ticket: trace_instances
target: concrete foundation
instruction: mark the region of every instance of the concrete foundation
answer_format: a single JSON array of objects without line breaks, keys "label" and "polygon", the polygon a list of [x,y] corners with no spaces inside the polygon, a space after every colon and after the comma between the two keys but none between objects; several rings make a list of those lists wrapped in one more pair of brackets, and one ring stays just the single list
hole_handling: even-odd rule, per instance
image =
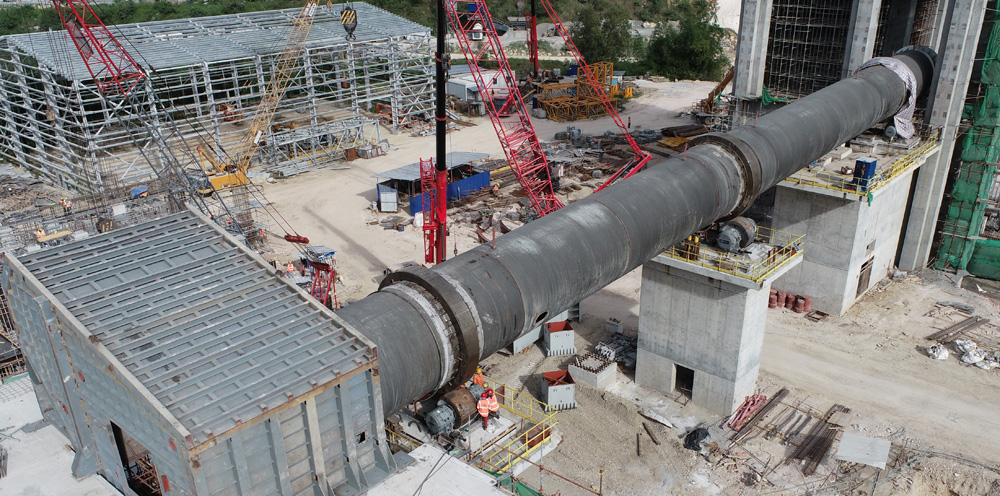
[{"label": "concrete foundation", "polygon": [[636,375],[637,384],[668,394],[679,390],[690,396],[693,403],[723,415],[731,413],[755,388],[759,367],[771,281],[799,262],[802,257],[796,256],[769,276],[759,281],[748,280],[663,255],[643,265]]},{"label": "concrete foundation", "polygon": [[573,377],[576,383],[583,383],[598,389],[603,389],[610,385],[617,378],[617,364],[597,355],[591,354],[576,357],[575,361],[568,366],[569,375]]},{"label": "concrete foundation", "polygon": [[541,390],[542,396],[541,401],[547,405],[547,411],[568,409],[575,408],[577,405],[575,398],[575,382],[570,373],[566,370],[555,370],[557,371],[543,372],[541,379]]},{"label": "concrete foundation", "polygon": [[799,185],[784,182],[778,185],[775,201],[773,226],[779,230],[804,233],[809,241],[809,249],[805,251],[803,262],[790,270],[773,284],[776,288],[793,293],[812,297],[812,308],[834,315],[841,315],[865,292],[883,279],[894,266],[913,170],[897,177],[874,191],[870,197]]},{"label": "concrete foundation", "polygon": [[575,337],[575,331],[569,321],[554,322],[546,323],[543,330],[544,344],[547,356],[554,356],[571,355],[576,354]]}]

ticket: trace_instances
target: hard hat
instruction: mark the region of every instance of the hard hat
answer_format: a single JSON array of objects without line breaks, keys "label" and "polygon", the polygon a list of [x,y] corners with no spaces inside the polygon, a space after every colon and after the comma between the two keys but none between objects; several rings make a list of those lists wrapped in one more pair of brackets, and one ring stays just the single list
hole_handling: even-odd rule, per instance
[{"label": "hard hat", "polygon": [[494,393],[492,389],[490,388],[489,390],[488,388],[485,394],[489,395],[493,395]]},{"label": "hard hat", "polygon": [[486,394],[485,392],[481,394],[481,398],[485,399],[488,398],[487,392]]},{"label": "hard hat", "polygon": [[477,371],[475,372],[479,373],[482,373],[482,369],[478,367],[477,366]]}]

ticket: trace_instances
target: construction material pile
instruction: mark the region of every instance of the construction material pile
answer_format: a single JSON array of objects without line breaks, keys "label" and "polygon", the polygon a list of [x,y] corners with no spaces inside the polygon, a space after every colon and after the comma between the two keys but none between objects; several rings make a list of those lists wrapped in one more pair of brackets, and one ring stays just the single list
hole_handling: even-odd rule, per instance
[{"label": "construction material pile", "polygon": [[601,356],[610,361],[615,362],[621,365],[626,369],[631,370],[635,369],[637,354],[637,337],[620,334],[615,334],[610,337],[598,343],[595,347],[595,354]]}]

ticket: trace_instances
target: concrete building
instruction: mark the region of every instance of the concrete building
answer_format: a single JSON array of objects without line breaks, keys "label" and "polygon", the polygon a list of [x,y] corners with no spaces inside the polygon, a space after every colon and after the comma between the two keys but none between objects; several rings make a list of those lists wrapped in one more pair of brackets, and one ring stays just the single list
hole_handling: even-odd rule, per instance
[{"label": "concrete building", "polygon": [[[918,102],[915,123],[924,136],[939,135],[939,146],[917,161],[924,164],[898,187],[907,190],[902,223],[897,232],[881,238],[899,237],[898,252],[881,264],[911,271],[925,266],[932,255],[931,246],[936,236],[946,180],[950,170],[966,95],[975,76],[973,69],[977,52],[986,45],[979,43],[986,12],[986,0],[856,0],[852,2],[809,2],[802,0],[744,0],[730,115],[732,125],[746,122],[781,105],[766,105],[765,95],[795,100],[855,72],[861,64],[872,56],[888,55],[907,45],[927,45],[936,51],[940,62],[934,85],[926,102]],[[796,278],[813,266],[807,255],[805,264],[787,277]],[[783,212],[775,202],[774,219],[799,215],[793,212]],[[786,206],[803,204],[785,192],[781,200]],[[846,260],[855,247],[846,247],[836,256]],[[818,196],[813,200],[824,205],[832,200]],[[796,282],[782,281],[778,283],[794,286]],[[890,229],[883,221],[879,230]],[[807,228],[810,236],[819,234]],[[857,266],[847,272],[856,273]],[[785,227],[796,222],[788,220]]]},{"label": "concrete building", "polygon": [[755,391],[772,281],[801,263],[803,252],[802,237],[761,228],[758,242],[748,247],[749,254],[734,254],[689,240],[646,263],[642,271],[636,383],[671,396],[685,395],[695,404],[722,415],[728,415]]},{"label": "concrete building", "polygon": [[[900,120],[886,127],[882,136],[868,135],[850,142],[851,149],[835,150],[777,184],[772,194],[761,195],[751,212],[769,212],[760,219],[778,231],[804,233],[810,244],[797,266],[788,265],[749,285],[737,278],[724,257],[713,256],[715,266],[707,268],[697,242],[690,239],[644,264],[636,383],[667,393],[680,391],[697,404],[726,415],[754,388],[764,331],[764,310],[769,286],[812,297],[812,308],[839,315],[896,267],[911,270],[927,264],[966,94],[978,45],[986,7],[985,0],[856,0],[847,3],[798,0],[744,0],[728,121],[721,128],[738,126],[851,75],[874,55],[889,55],[908,45],[928,45],[937,52],[939,63],[927,101],[916,102],[916,129],[912,134]],[[903,138],[897,137],[897,128],[905,130]]]},{"label": "concrete building", "polygon": [[812,297],[812,308],[834,315],[841,315],[861,296],[887,276],[894,269],[913,173],[940,148],[935,139],[923,143],[914,142],[912,151],[904,149],[880,156],[874,179],[868,181],[855,179],[853,175],[837,174],[838,169],[853,168],[857,159],[866,159],[865,154],[843,150],[845,158],[802,170],[777,186],[772,224],[776,230],[805,233],[811,247],[805,254],[803,262],[775,283],[778,289]]},{"label": "concrete building", "polygon": [[80,242],[5,260],[3,276],[43,416],[67,437],[76,454],[72,471],[77,478],[99,473],[126,496],[159,494],[226,495],[356,494],[395,471],[396,465],[386,443],[375,350],[369,341],[209,220],[189,211]]}]

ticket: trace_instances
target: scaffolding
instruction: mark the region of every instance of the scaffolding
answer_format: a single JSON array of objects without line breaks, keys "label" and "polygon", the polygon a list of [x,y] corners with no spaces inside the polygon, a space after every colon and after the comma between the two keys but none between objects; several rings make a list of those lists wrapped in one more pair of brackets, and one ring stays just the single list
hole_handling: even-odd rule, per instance
[{"label": "scaffolding", "polygon": [[[379,143],[379,122],[373,114],[380,104],[393,110],[381,123],[394,131],[409,125],[413,119],[423,119],[433,103],[433,62],[429,29],[367,4],[351,2],[359,17],[354,40],[348,41],[340,20],[341,5],[320,7],[298,64],[301,69],[292,78],[253,164],[262,170],[288,175],[323,166],[343,157],[347,150]],[[121,109],[110,109],[98,93],[84,64],[64,31],[0,36],[0,111],[11,117],[0,123],[0,159],[26,167],[59,187],[89,193],[102,183],[99,171],[114,174],[117,182],[131,185],[152,178],[151,165],[143,163],[134,144],[149,141],[147,136],[132,134],[122,122],[147,120],[148,115],[125,115],[121,122]],[[192,147],[201,145],[223,157],[246,133],[245,126],[262,97],[291,24],[300,8],[189,19],[152,22],[111,27],[128,52],[149,74],[156,93]]]},{"label": "scaffolding", "polygon": [[835,0],[778,0],[773,3],[763,85],[776,97],[798,98],[808,95],[840,80],[843,68],[846,42],[850,23],[852,3]]},{"label": "scaffolding", "polygon": [[[942,207],[941,243],[936,264],[937,269],[951,268],[968,271],[976,276],[1000,280],[1000,184],[997,180],[1000,156],[1000,25],[994,17],[988,42],[983,55],[978,98],[972,109],[971,126],[965,133],[962,142],[961,153],[951,186],[949,203]],[[997,2],[990,2],[990,6],[995,8]]]},{"label": "scaffolding", "polygon": [[[575,82],[567,83],[548,83],[539,85],[538,101],[544,110],[548,119],[559,122],[572,121],[597,117],[607,114],[607,110],[597,90],[581,75]],[[601,83],[601,90],[606,94],[612,94],[612,86],[613,64],[609,62],[597,62],[590,65],[595,80]]]}]

